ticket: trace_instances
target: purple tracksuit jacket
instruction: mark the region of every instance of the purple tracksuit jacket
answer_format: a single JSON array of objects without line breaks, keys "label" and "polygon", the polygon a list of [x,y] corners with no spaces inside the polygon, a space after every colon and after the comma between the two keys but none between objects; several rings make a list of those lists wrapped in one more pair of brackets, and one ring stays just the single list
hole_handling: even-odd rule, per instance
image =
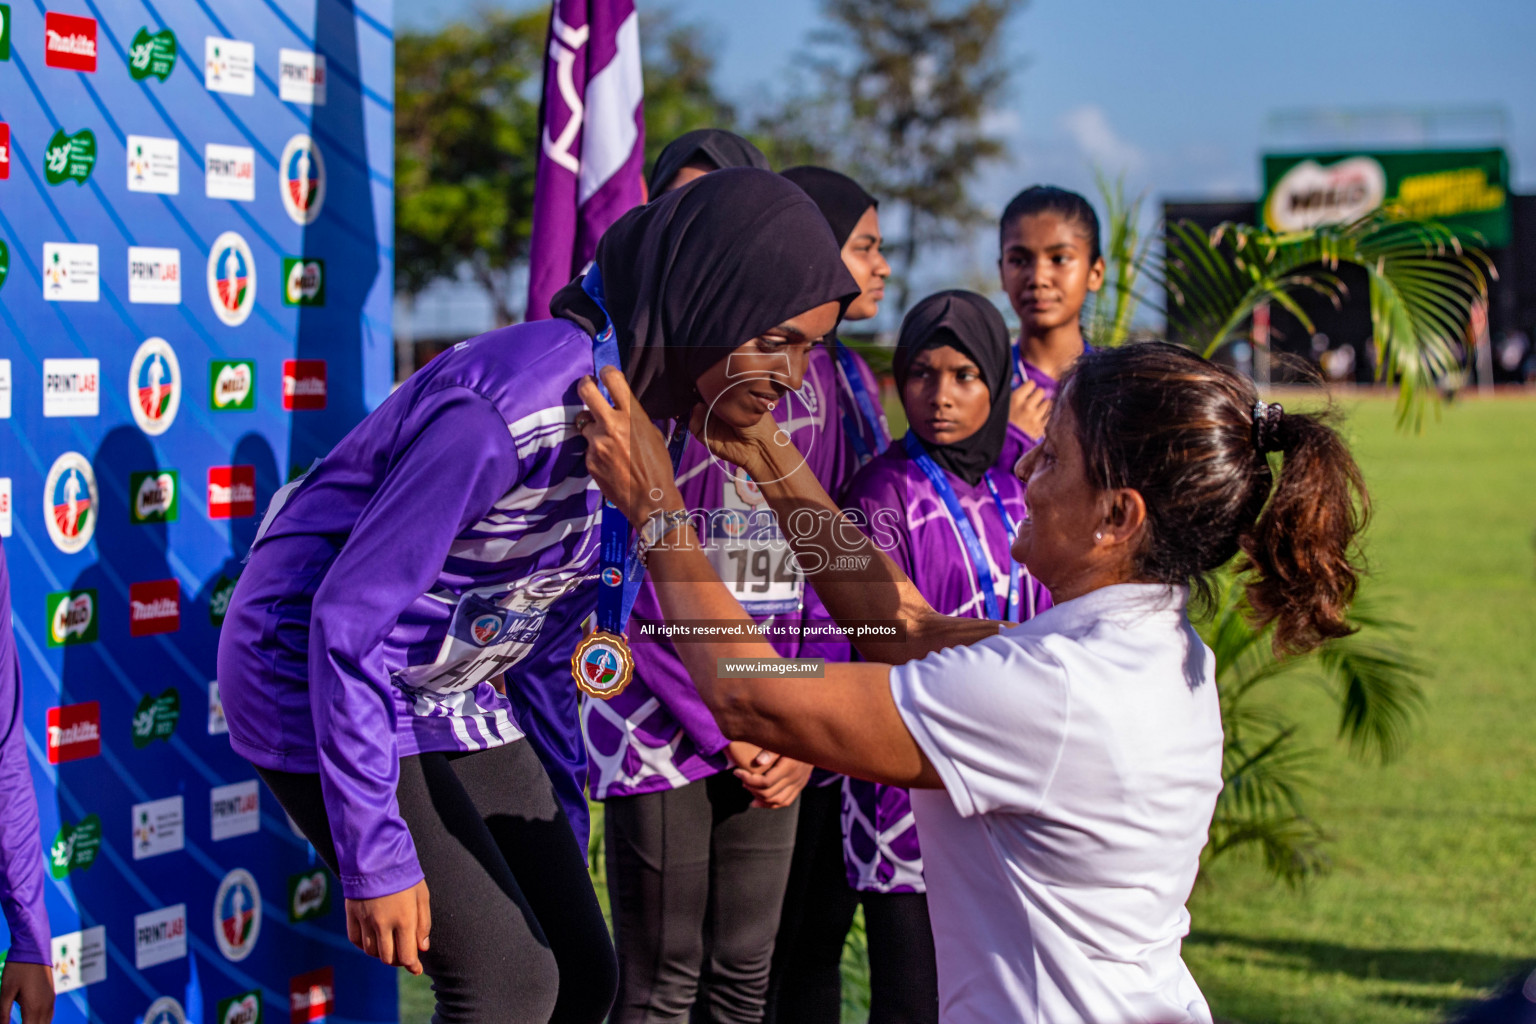
[{"label": "purple tracksuit jacket", "polygon": [[[860,471],[851,484],[844,505],[863,514],[867,532],[904,570],[928,602],[941,614],[985,618],[986,614],[977,575],[947,509],[931,483],[898,442]],[[844,852],[849,884],[857,890],[880,892],[925,892],[918,835],[907,789],[848,778],[844,780],[843,811]],[[1006,608],[1012,538],[984,481],[972,487],[952,474],[946,475],[986,549],[999,607]],[[990,474],[1015,525],[1025,516],[1024,486],[999,465]],[[1050,595],[1027,573],[1021,581],[1026,590],[1021,602],[1021,615],[1027,617],[1050,607]]]},{"label": "purple tracksuit jacket", "polygon": [[[417,372],[300,481],[276,496],[230,605],[219,645],[218,674],[233,748],[261,768],[319,774],[347,898],[372,898],[406,889],[423,877],[395,799],[399,757],[434,751],[473,751],[527,738],[534,743],[581,842],[586,836],[585,763],[569,659],[594,604],[600,494],[585,468],[586,443],[574,431],[577,379],[594,371],[592,340],[576,326],[559,318],[500,329],[455,346]],[[491,684],[504,676],[505,697]]]},{"label": "purple tracksuit jacket", "polygon": [[3,547],[0,547],[0,906],[10,933],[9,960],[37,964],[52,964],[49,924],[44,903],[44,867],[38,810],[29,769],[22,712],[19,659],[11,624],[10,582]]}]

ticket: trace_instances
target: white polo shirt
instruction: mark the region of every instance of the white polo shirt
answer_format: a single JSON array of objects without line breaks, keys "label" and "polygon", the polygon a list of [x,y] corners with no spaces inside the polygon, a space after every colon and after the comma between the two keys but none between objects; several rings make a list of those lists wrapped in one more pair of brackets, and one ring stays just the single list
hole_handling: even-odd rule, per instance
[{"label": "white polo shirt", "polygon": [[1185,908],[1221,784],[1222,736],[1213,655],[1187,622],[1187,590],[1154,585],[1119,585],[1100,589],[977,643],[941,651],[892,670],[891,688],[903,720],[944,781],[945,789],[911,792],[925,863],[944,1024],[1070,1024],[1210,1024],[1210,1010],[1179,954],[1191,920]]}]

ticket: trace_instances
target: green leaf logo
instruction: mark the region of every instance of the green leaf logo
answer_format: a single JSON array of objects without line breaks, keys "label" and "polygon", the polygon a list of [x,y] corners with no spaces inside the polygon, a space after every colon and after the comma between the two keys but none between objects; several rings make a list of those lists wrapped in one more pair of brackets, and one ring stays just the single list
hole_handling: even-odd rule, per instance
[{"label": "green leaf logo", "polygon": [[221,574],[216,580],[210,595],[209,612],[212,625],[217,628],[223,624],[235,586],[235,580]]},{"label": "green leaf logo", "polygon": [[128,66],[133,80],[140,81],[152,76],[164,82],[176,65],[178,48],[175,36],[169,28],[153,34],[144,26],[135,35],[130,46]]},{"label": "green leaf logo", "polygon": [[157,739],[168,741],[175,729],[180,711],[179,692],[174,688],[168,688],[158,696],[147,695],[141,699],[132,721],[133,742],[136,749],[142,749]]},{"label": "green leaf logo", "polygon": [[82,186],[90,176],[96,161],[97,153],[96,140],[92,130],[84,129],[73,135],[66,135],[61,128],[51,138],[44,155],[46,181],[52,186],[71,180]]},{"label": "green leaf logo", "polygon": [[50,873],[56,879],[63,879],[75,870],[87,870],[93,865],[101,846],[102,838],[102,828],[99,816],[93,813],[88,815],[77,825],[63,823],[50,848],[48,856]]}]

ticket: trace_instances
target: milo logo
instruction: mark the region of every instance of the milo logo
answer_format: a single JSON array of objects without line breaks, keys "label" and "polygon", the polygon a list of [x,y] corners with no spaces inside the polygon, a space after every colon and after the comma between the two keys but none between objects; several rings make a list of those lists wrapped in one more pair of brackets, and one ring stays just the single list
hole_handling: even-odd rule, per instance
[{"label": "milo logo", "polygon": [[176,64],[178,50],[175,35],[168,29],[151,34],[146,27],[141,27],[135,35],[130,45],[128,65],[130,74],[135,81],[141,81],[149,77],[155,77],[164,82]]},{"label": "milo logo", "polygon": [[260,991],[251,991],[221,1000],[217,1005],[215,1024],[261,1024],[262,1016],[262,1004]]},{"label": "milo logo", "polygon": [[283,257],[284,304],[291,306],[323,306],[325,302],[325,276],[324,260]]},{"label": "milo logo", "polygon": [[168,688],[157,696],[147,695],[140,700],[132,721],[132,736],[135,749],[142,749],[157,739],[168,741],[175,729],[179,716],[179,692],[174,688]]},{"label": "milo logo", "polygon": [[84,129],[73,135],[66,135],[61,128],[51,138],[44,155],[45,177],[50,185],[57,185],[71,179],[81,186],[89,178],[96,162],[97,151],[95,136],[91,130]]},{"label": "milo logo", "polygon": [[131,473],[130,478],[130,519],[135,524],[176,521],[179,517],[179,476],[176,470],[162,470]]},{"label": "milo logo", "polygon": [[222,627],[235,586],[235,580],[221,574],[214,583],[210,593],[209,606],[209,611],[211,623],[214,627]]},{"label": "milo logo", "polygon": [[254,385],[255,365],[253,360],[235,360],[231,361],[213,361],[210,365],[210,405],[214,411],[247,411],[255,409],[255,390]]},{"label": "milo logo", "polygon": [[8,247],[4,241],[0,239],[0,286],[3,286],[9,271],[9,256]]},{"label": "milo logo", "polygon": [[47,598],[47,611],[49,627],[48,646],[53,647],[96,642],[98,637],[97,602],[97,590],[90,590],[50,593]]},{"label": "milo logo", "polygon": [[331,907],[331,898],[327,872],[321,868],[314,871],[290,876],[288,882],[289,906],[289,920],[295,923],[318,918],[325,915]]},{"label": "milo logo", "polygon": [[87,870],[93,865],[101,847],[102,837],[102,826],[99,816],[93,813],[88,815],[77,825],[63,823],[50,848],[48,856],[50,873],[56,879],[63,879],[75,870]]}]

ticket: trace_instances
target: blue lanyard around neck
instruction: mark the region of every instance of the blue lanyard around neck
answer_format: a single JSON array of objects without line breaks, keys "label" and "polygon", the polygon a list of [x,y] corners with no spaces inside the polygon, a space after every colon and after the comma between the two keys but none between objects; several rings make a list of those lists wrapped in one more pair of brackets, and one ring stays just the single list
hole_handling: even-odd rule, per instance
[{"label": "blue lanyard around neck", "polygon": [[[601,511],[600,542],[600,566],[597,617],[597,629],[623,636],[646,571],[628,519],[617,507],[605,499]],[[602,395],[611,401],[611,396],[603,383],[600,372],[603,366],[622,367],[614,326],[605,306],[600,272],[595,264],[583,278],[582,288],[603,313],[605,324],[593,343],[594,375]],[[668,444],[674,475],[680,465],[688,434],[687,430],[674,423]]]},{"label": "blue lanyard around neck", "polygon": [[873,452],[852,410],[842,409],[842,424],[845,434],[854,448],[861,466],[885,451],[890,442],[881,426],[881,419],[864,381],[852,352],[835,335],[830,342],[840,374],[868,428],[873,444]]},{"label": "blue lanyard around neck", "polygon": [[[938,466],[915,433],[909,429],[902,439],[903,446],[909,458],[918,465],[944,504],[975,570],[987,619],[1001,620],[989,559],[973,524],[960,504],[958,497],[944,470]],[[1008,621],[1018,621],[1018,606],[1022,590],[1018,564],[1010,562],[1007,607]],[[1013,521],[1007,513],[989,470],[982,476],[1005,524],[1011,534],[1014,530]]]}]

